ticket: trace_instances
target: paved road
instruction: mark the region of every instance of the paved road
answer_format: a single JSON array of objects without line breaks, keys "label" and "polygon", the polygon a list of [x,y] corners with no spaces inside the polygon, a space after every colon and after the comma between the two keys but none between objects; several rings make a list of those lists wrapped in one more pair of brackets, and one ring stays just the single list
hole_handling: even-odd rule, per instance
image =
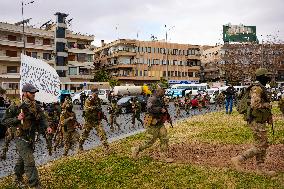
[{"label": "paved road", "polygon": [[[103,125],[106,131],[109,142],[115,141],[144,131],[144,127],[136,122],[136,128],[131,128],[132,125],[131,120],[131,114],[123,114],[118,117],[118,122],[121,126],[121,131],[111,132],[109,127],[104,120]],[[40,165],[45,164],[51,161],[62,157],[63,152],[63,148],[58,149],[52,156],[49,156],[46,149],[46,145],[45,140],[41,137],[39,141],[36,144],[36,148],[34,154],[35,155],[36,165]],[[0,178],[7,176],[13,173],[13,168],[15,164],[16,151],[14,142],[12,142],[8,151],[6,160],[0,160]],[[200,112],[197,110],[195,110],[188,115],[183,109],[181,112],[181,116],[177,119],[174,117],[175,113],[175,109],[172,102],[170,103],[169,112],[174,122],[178,120],[186,118],[195,115],[199,114],[203,114],[209,111],[217,111],[214,105],[210,106],[209,110],[204,109]],[[84,143],[84,149],[91,149],[97,147],[100,143],[99,139],[96,135],[95,130],[93,130],[90,135],[89,139]],[[74,108],[77,116],[78,121],[83,124],[84,122],[82,116],[82,112],[79,108],[79,106],[75,106]],[[77,150],[77,145],[75,149],[69,152],[69,156],[75,154]],[[0,142],[1,150],[4,144],[3,138]],[[107,106],[103,106],[104,112],[108,112],[106,110]],[[141,118],[145,117],[142,113]],[[109,119],[109,115],[107,114],[107,115]]]}]

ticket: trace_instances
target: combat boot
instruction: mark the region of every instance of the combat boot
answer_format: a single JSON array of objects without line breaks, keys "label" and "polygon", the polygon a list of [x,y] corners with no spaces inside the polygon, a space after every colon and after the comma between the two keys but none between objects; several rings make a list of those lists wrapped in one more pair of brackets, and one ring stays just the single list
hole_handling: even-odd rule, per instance
[{"label": "combat boot", "polygon": [[139,152],[139,147],[132,147],[131,150],[132,154],[132,158],[137,159]]},{"label": "combat boot", "polygon": [[273,177],[274,176],[276,176],[276,172],[275,171],[267,170],[264,166],[263,164],[259,164],[258,163],[256,172],[259,174],[261,174]]},{"label": "combat boot", "polygon": [[243,156],[240,155],[232,158],[231,157],[231,161],[233,165],[236,169],[237,171],[241,171],[242,169],[241,165],[240,165],[244,159]]}]

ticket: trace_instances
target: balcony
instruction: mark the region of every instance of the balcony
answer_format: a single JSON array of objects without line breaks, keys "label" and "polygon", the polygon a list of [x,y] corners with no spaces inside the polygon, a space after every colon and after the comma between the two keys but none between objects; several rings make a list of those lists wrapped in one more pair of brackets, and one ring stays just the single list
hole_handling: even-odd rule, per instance
[{"label": "balcony", "polygon": [[136,52],[121,51],[116,51],[118,52],[115,52],[108,57],[113,57],[128,56],[136,56]]},{"label": "balcony", "polygon": [[20,79],[20,74],[18,73],[2,73],[1,75],[0,73],[0,78],[13,79]]},{"label": "balcony", "polygon": [[20,57],[14,57],[4,56],[0,56],[0,61],[16,62],[20,62]]},{"label": "balcony", "polygon": [[0,39],[0,45],[7,46],[11,46],[20,48],[24,48],[22,47],[24,46],[22,41],[12,41]]},{"label": "balcony", "polygon": [[93,54],[95,53],[91,50],[86,48],[86,49],[72,48],[68,48],[68,52],[78,54],[78,53],[87,54]]},{"label": "balcony", "polygon": [[[45,45],[38,43],[35,44],[31,43],[26,43],[26,48],[29,49],[36,49],[49,51],[53,51],[55,48],[55,46],[53,45]],[[0,41],[0,45],[6,46],[10,46],[14,47],[23,48],[24,46],[22,41],[16,41],[2,40],[2,38]]]},{"label": "balcony", "polygon": [[89,80],[94,78],[94,76],[90,74],[88,75],[69,75],[67,76],[71,79],[82,79]]}]

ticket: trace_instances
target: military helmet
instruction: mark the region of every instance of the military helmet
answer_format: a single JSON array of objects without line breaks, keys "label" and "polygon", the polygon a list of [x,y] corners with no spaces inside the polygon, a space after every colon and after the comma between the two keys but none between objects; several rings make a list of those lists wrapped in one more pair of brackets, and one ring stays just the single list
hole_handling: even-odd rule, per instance
[{"label": "military helmet", "polygon": [[73,106],[72,102],[66,99],[62,105],[61,107],[62,109],[73,108]]},{"label": "military helmet", "polygon": [[255,73],[257,75],[255,76],[260,76],[264,75],[265,76],[273,74],[269,72],[268,71],[266,68],[258,68]]}]

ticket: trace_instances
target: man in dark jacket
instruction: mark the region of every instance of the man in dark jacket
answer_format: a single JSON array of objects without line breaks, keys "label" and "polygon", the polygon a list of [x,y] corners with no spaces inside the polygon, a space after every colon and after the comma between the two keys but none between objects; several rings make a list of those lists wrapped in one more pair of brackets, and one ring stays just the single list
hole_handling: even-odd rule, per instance
[{"label": "man in dark jacket", "polygon": [[[232,113],[233,103],[234,96],[236,92],[235,88],[230,84],[230,86],[226,89],[225,93],[226,97],[226,114],[230,113],[228,114],[231,114]],[[229,108],[229,112],[228,110]]]},{"label": "man in dark jacket", "polygon": [[15,136],[16,148],[18,155],[16,159],[16,164],[14,169],[15,173],[15,183],[18,187],[22,185],[23,178],[23,174],[26,173],[28,180],[29,187],[39,187],[40,184],[37,169],[35,165],[34,154],[33,156],[34,148],[36,131],[51,133],[52,129],[48,125],[46,118],[40,106],[36,103],[35,98],[35,93],[39,91],[31,84],[25,84],[22,89],[23,96],[22,102],[18,109],[22,112],[10,116],[10,118],[6,117],[7,122],[9,118],[11,122],[15,123],[10,125],[13,127],[16,127]]}]

